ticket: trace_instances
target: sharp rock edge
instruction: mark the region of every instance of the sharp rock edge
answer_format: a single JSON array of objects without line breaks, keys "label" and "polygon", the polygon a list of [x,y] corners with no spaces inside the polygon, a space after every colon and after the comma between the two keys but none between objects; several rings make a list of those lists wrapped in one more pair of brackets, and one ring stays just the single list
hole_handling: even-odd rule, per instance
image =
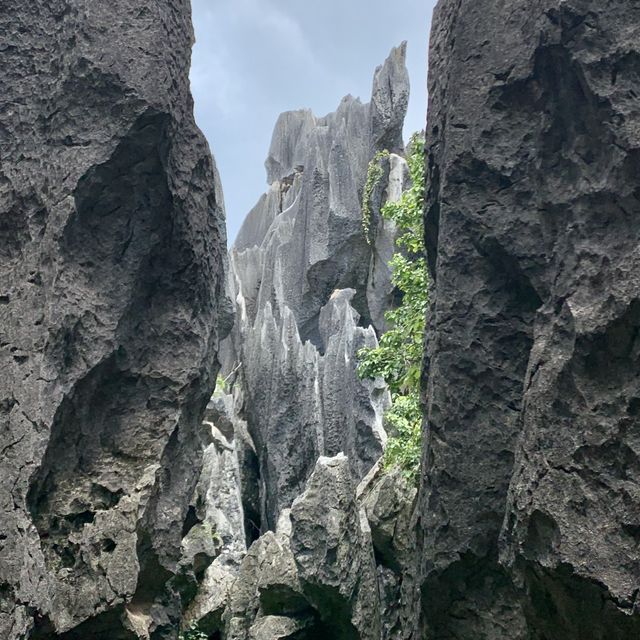
[{"label": "sharp rock edge", "polygon": [[193,35],[188,1],[174,0],[152,4],[133,0],[30,3],[6,0],[0,12],[3,56],[0,119],[0,390],[0,637],[7,640],[176,638],[184,600],[191,599],[199,564],[214,552],[205,545],[188,563],[182,555],[182,535],[201,462],[201,420],[216,377],[218,344],[231,327],[231,304],[225,296],[226,240],[222,193],[216,169],[204,138],[194,124],[188,76]]},{"label": "sharp rock edge", "polygon": [[432,639],[540,640],[629,639],[640,637],[640,551],[640,437],[638,372],[640,365],[639,151],[640,147],[640,5],[627,0],[603,3],[542,1],[443,0],[436,10],[431,41],[428,130],[426,238],[434,285],[426,361],[428,410],[420,509],[424,637]]}]

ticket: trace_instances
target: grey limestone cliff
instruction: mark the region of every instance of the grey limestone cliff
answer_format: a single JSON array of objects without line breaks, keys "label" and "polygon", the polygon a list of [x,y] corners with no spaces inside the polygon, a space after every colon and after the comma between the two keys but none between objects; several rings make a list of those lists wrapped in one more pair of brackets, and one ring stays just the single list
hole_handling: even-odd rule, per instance
[{"label": "grey limestone cliff", "polygon": [[[0,123],[0,540],[0,638],[7,639],[176,638],[180,614],[197,568],[181,559],[182,539],[204,444],[200,422],[215,379],[217,346],[231,324],[224,292],[226,257],[223,200],[217,173],[205,140],[194,124],[188,76],[193,38],[188,0],[149,3],[137,0],[28,2],[5,0],[0,5],[0,48],[2,52]],[[191,537],[193,559],[200,561],[215,550]]]},{"label": "grey limestone cliff", "polygon": [[[270,188],[247,217],[232,250],[230,288],[236,307],[236,325],[224,345],[224,373],[231,389],[223,411],[212,420],[217,425],[228,423],[232,441],[244,443],[227,458],[240,477],[240,500],[222,505],[222,512],[241,515],[249,549],[233,556],[227,543],[207,571],[187,617],[209,633],[218,633],[227,640],[270,640],[277,638],[400,640],[408,637],[418,584],[410,565],[415,538],[409,520],[416,493],[400,475],[382,475],[380,460],[386,439],[382,418],[391,398],[382,380],[360,380],[356,371],[360,348],[377,346],[377,337],[384,328],[384,312],[395,303],[388,263],[394,249],[395,227],[379,215],[384,202],[398,199],[408,182],[407,166],[402,154],[402,126],[409,96],[404,44],[376,71],[371,104],[345,97],[336,113],[318,119],[309,111],[287,112],[278,119],[266,165]],[[391,152],[382,162],[382,177],[368,196],[363,193],[370,160],[383,148]],[[364,232],[362,204],[369,197],[370,233]],[[210,497],[215,505],[225,480]]]},{"label": "grey limestone cliff", "polygon": [[372,222],[369,243],[363,231],[362,202],[368,164],[378,150],[402,151],[402,127],[408,99],[408,76],[404,66],[405,48],[403,44],[375,71],[372,102],[365,104],[350,96],[344,98],[336,112],[320,119],[307,110],[284,113],[277,122],[266,166],[270,188],[246,218],[231,252],[231,286],[238,318],[225,352],[225,373],[232,374],[237,411],[246,421],[258,453],[261,490],[260,520],[263,530],[274,528],[280,513],[301,494],[319,456],[346,453],[355,481],[364,477],[381,455],[386,437],[381,420],[389,399],[385,387],[380,382],[359,380],[356,371],[358,349],[376,344],[376,331],[383,329],[383,313],[394,301],[387,262],[393,248],[394,228],[378,214],[384,200],[398,197],[407,179],[405,161],[395,153],[385,163],[385,176],[371,197]]},{"label": "grey limestone cliff", "polygon": [[420,513],[422,529],[424,636],[431,639],[624,640],[640,637],[640,417],[640,253],[640,185],[638,175],[640,152],[640,4],[627,0],[596,3],[579,0],[441,0],[436,11],[431,44],[426,237],[434,286],[426,365],[428,410]]}]

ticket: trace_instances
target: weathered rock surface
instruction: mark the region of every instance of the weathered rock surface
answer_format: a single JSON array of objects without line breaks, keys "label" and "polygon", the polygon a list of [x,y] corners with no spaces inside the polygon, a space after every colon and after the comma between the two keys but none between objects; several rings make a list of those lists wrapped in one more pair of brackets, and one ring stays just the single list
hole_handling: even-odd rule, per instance
[{"label": "weathered rock surface", "polygon": [[[402,152],[402,124],[407,107],[408,89],[404,44],[375,73],[372,103],[364,105],[352,97],[345,98],[336,113],[318,119],[309,111],[285,113],[278,120],[266,166],[270,188],[246,219],[231,254],[232,272],[230,287],[236,303],[237,323],[224,348],[224,372],[233,394],[213,401],[209,414],[217,440],[226,439],[232,452],[218,451],[199,485],[214,487],[200,494],[222,522],[242,520],[248,552],[235,545],[236,554],[223,550],[209,567],[185,619],[185,627],[197,620],[201,629],[229,640],[356,638],[381,640],[405,638],[417,581],[401,579],[406,550],[415,547],[415,536],[406,526],[415,494],[399,476],[380,489],[379,462],[386,440],[382,416],[391,399],[382,381],[360,380],[356,372],[358,350],[377,345],[377,332],[384,330],[384,312],[393,305],[395,293],[387,264],[393,252],[396,229],[379,214],[384,202],[398,199],[409,181],[406,160],[392,152],[382,162],[382,177],[369,196],[371,214],[369,238],[363,229],[362,200],[369,162],[380,149]],[[378,562],[365,507],[365,499],[382,541],[389,568]],[[198,512],[199,527],[208,519]],[[383,620],[383,609],[389,612],[389,622]]]},{"label": "weathered rock surface", "polygon": [[[415,580],[402,586],[401,568],[408,559],[415,560],[414,550],[415,536],[408,526],[415,489],[408,488],[402,476],[373,473],[356,489],[347,458],[342,454],[332,458],[320,457],[305,492],[295,500],[292,508],[283,510],[275,532],[268,531],[254,543],[241,563],[237,578],[229,592],[223,635],[227,640],[251,640],[255,638],[344,639],[398,640],[409,637],[413,621],[409,619],[414,596],[407,587],[418,585]],[[367,515],[369,511],[378,536],[384,539],[385,560],[391,568],[377,565],[378,557]]]},{"label": "weathered rock surface", "polygon": [[[193,568],[190,584],[195,593],[183,617],[182,626],[186,629],[196,623],[201,631],[211,633],[221,628],[223,614],[227,606],[229,593],[238,573],[240,564],[247,550],[242,485],[246,479],[241,462],[252,445],[244,424],[232,415],[232,398],[217,391],[207,407],[203,427],[210,436],[210,444],[204,448],[202,470],[188,511],[185,529],[192,527],[183,539],[182,561]],[[199,555],[194,554],[193,532],[197,540],[204,540],[206,545],[195,545],[195,550]]]},{"label": "weathered rock surface", "polygon": [[386,161],[384,178],[371,198],[371,245],[362,230],[362,199],[368,164],[377,150],[389,147],[391,151],[401,151],[402,127],[408,99],[408,76],[404,66],[405,46],[398,47],[375,73],[372,102],[366,105],[348,95],[335,113],[319,119],[307,110],[285,113],[278,120],[266,165],[270,188],[244,222],[231,254],[233,292],[239,317],[225,355],[225,373],[237,371],[234,381],[237,412],[245,418],[258,453],[262,499],[260,517],[262,530],[274,528],[279,516],[301,494],[319,456],[347,454],[355,481],[364,477],[382,453],[385,437],[381,417],[389,401],[385,388],[378,383],[359,380],[355,372],[357,350],[376,344],[376,330],[383,329],[383,312],[391,306],[393,295],[387,262],[393,247],[394,228],[382,220],[378,209],[388,198],[397,198],[407,180],[405,161],[396,154]]},{"label": "weathered rock surface", "polygon": [[420,582],[419,565],[416,553],[416,524],[414,515],[416,488],[408,483],[400,469],[383,470],[381,461],[360,484],[356,493],[356,499],[363,509],[370,528],[375,559],[380,602],[380,617],[383,640],[399,640],[411,638],[420,616],[418,602]]},{"label": "weathered rock surface", "polygon": [[[200,420],[215,380],[218,343],[230,326],[224,291],[226,257],[223,202],[217,173],[204,138],[194,124],[188,77],[192,30],[187,0],[90,2],[28,2],[4,0],[0,13],[3,64],[0,73],[0,396],[0,637],[7,638],[176,638],[185,575],[194,569],[180,564],[182,531],[201,462]],[[195,559],[213,553],[210,542],[196,539],[187,541]]]},{"label": "weathered rock surface", "polygon": [[303,592],[319,614],[331,637],[346,638],[377,639],[381,637],[379,597],[371,532],[365,514],[356,501],[355,488],[347,459],[343,454],[332,458],[320,458],[310,479],[306,492],[296,499],[291,510],[291,546]]},{"label": "weathered rock surface", "polygon": [[426,235],[434,286],[427,364],[428,419],[420,516],[422,524],[424,634],[431,639],[629,640],[640,636],[640,420],[640,342],[639,166],[640,160],[640,5],[626,0],[596,4],[579,0],[509,0],[441,0],[436,12],[431,48]]}]

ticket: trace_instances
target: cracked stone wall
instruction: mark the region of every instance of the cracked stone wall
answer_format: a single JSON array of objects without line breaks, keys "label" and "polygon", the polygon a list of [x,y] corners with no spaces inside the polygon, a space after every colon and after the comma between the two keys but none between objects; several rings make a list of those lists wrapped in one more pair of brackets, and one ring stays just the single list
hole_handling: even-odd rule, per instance
[{"label": "cracked stone wall", "polygon": [[0,124],[0,538],[0,636],[8,640],[99,637],[106,632],[113,639],[137,637],[174,638],[190,567],[179,566],[181,534],[200,465],[200,421],[215,379],[217,347],[231,323],[224,290],[226,256],[223,202],[218,176],[206,142],[194,124],[188,74],[193,37],[188,0],[170,0],[149,4],[138,0],[22,2],[7,0],[0,11],[2,54]]},{"label": "cracked stone wall", "polygon": [[579,0],[441,0],[436,11],[431,42],[428,131],[426,239],[434,285],[426,362],[428,410],[421,503],[424,633],[429,639],[583,639],[629,640],[640,635],[639,591],[640,587],[640,443],[639,400],[640,317],[639,190],[640,146],[640,5],[626,0],[595,3]]}]

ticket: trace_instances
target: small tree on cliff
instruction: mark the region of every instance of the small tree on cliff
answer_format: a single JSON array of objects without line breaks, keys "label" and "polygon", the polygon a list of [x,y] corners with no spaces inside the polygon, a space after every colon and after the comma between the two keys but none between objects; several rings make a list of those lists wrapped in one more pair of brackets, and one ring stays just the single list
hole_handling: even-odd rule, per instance
[{"label": "small tree on cliff", "polygon": [[[415,133],[409,145],[407,159],[412,184],[403,194],[399,201],[387,203],[382,209],[382,216],[396,223],[399,233],[396,243],[398,248],[390,263],[393,284],[402,294],[401,305],[385,314],[391,328],[381,336],[378,348],[362,348],[358,354],[359,361],[358,372],[362,378],[382,377],[389,387],[392,397],[392,404],[385,417],[391,435],[385,453],[385,466],[399,466],[410,481],[416,481],[420,463],[422,416],[420,401],[420,380],[426,312],[428,300],[428,276],[425,258],[423,216],[425,187],[424,168],[424,138]],[[370,174],[375,172],[382,159],[376,156],[370,166]]]}]

